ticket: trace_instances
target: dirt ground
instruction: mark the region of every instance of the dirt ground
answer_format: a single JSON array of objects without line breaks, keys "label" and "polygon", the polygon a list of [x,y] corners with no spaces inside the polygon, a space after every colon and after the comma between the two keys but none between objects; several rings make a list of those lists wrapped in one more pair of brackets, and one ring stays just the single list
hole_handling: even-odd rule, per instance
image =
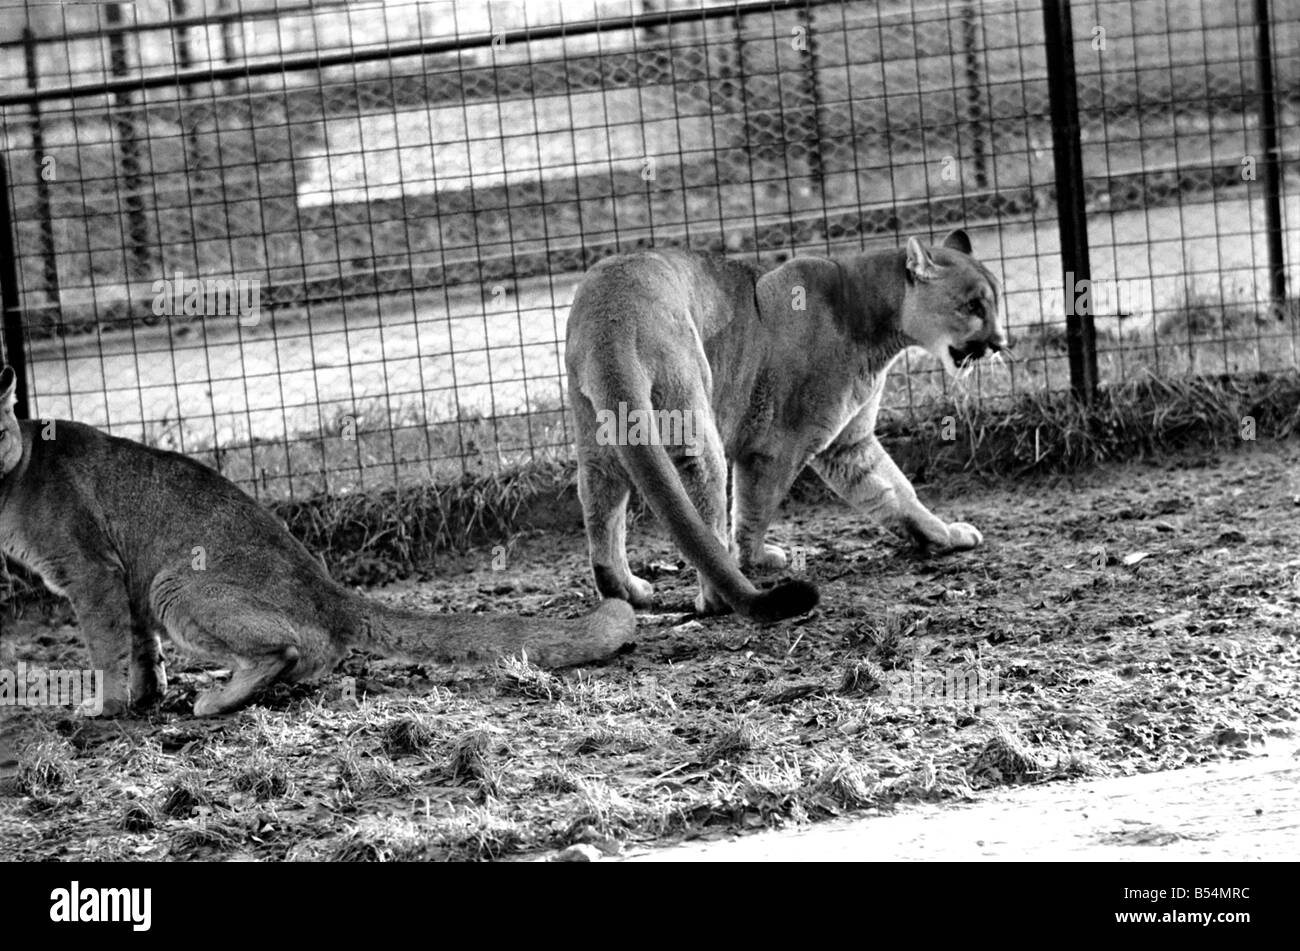
[{"label": "dirt ground", "polygon": [[[602,667],[554,675],[518,662],[467,672],[415,667],[355,654],[324,684],[275,689],[262,703],[228,718],[198,721],[187,714],[194,695],[214,674],[172,659],[173,684],[163,708],[147,719],[107,722],[28,708],[12,715],[22,752],[0,783],[0,853],[22,859],[454,859],[614,855],[629,849],[855,814],[888,813],[900,803],[980,800],[1013,786],[1145,773],[1258,755],[1265,737],[1293,741],[1300,699],[1300,441],[1099,468],[1073,476],[1019,480],[962,476],[919,488],[923,498],[945,517],[974,522],[986,535],[984,549],[925,558],[840,505],[791,507],[776,527],[777,541],[805,549],[806,575],[820,584],[824,603],[811,617],[761,630],[732,618],[693,617],[694,575],[652,523],[632,530],[634,569],[655,581],[658,609],[641,617],[637,648]],[[437,610],[496,610],[571,616],[584,612],[591,598],[581,534],[531,534],[512,541],[499,571],[490,549],[439,567],[434,578],[373,592],[374,596]],[[83,662],[75,627],[30,617],[6,625],[0,661],[69,667]],[[978,697],[954,698],[916,688],[938,674],[980,685]]]}]

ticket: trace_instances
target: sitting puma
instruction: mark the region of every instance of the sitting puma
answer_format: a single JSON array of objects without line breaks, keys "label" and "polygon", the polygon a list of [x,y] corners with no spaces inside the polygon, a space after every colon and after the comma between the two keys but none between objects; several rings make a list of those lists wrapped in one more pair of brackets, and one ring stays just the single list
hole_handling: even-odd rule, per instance
[{"label": "sitting puma", "polygon": [[[938,549],[967,549],[982,543],[981,533],[967,523],[947,523],[929,512],[873,434],[887,369],[907,346],[923,346],[955,374],[958,364],[1006,346],[998,322],[998,288],[990,272],[972,257],[967,234],[954,230],[939,247],[925,247],[913,237],[906,248],[834,260],[800,256],[763,275],[747,264],[686,251],[650,251],[612,258],[593,267],[576,292],[567,327],[568,395],[576,417],[579,486],[596,586],[602,594],[647,607],[652,585],[630,573],[625,548],[625,506],[634,485],[700,573],[701,591],[695,605],[700,612],[732,609],[755,620],[773,620],[810,610],[818,598],[813,586],[792,581],[760,594],[737,568],[780,568],[786,564],[785,552],[765,540],[769,524],[799,471],[809,464],[848,502],[900,528],[921,544]],[[691,439],[669,438],[609,426],[614,414],[635,414],[646,420],[689,420]],[[731,538],[727,533],[727,462],[732,466]]]},{"label": "sitting puma", "polygon": [[199,696],[193,711],[199,716],[233,711],[276,680],[303,681],[331,670],[352,644],[417,662],[481,662],[526,649],[529,659],[546,666],[572,665],[608,657],[629,641],[636,625],[631,607],[620,601],[606,601],[586,619],[572,621],[487,615],[453,616],[393,608],[362,598],[332,580],[320,563],[268,511],[217,472],[178,454],[151,448],[69,421],[18,422],[13,413],[16,374],[8,366],[0,370],[0,551],[39,573],[48,586],[73,601],[95,668],[104,670],[106,712],[119,713],[130,703],[148,702],[166,687],[156,624],[181,647],[234,668],[232,680]]}]

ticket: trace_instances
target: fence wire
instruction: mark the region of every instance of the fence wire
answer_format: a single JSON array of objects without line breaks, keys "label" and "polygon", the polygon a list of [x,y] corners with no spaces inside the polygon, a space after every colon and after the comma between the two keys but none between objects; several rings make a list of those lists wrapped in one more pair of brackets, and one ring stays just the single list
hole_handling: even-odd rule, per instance
[{"label": "fence wire", "polygon": [[[1039,0],[679,3],[671,0],[367,2],[160,1],[6,7],[0,32],[0,93],[8,187],[3,197],[15,239],[6,322],[8,350],[21,349],[31,416],[71,418],[201,458],[259,494],[276,497],[345,492],[463,475],[569,454],[562,352],[566,311],[579,275],[603,256],[644,246],[682,245],[775,263],[797,254],[842,254],[889,247],[963,226],[1005,287],[1006,314],[1019,362],[982,368],[961,392],[984,401],[1070,388],[1065,327],[1071,306],[1093,314],[1100,381],[1300,367],[1300,321],[1284,297],[1300,259],[1300,23],[1273,3],[1271,114],[1265,106],[1259,32],[1262,0],[1076,0],[1071,15],[1091,283],[1065,287],[1057,207],[1075,195],[1056,183],[1044,11]],[[887,393],[887,412],[922,413],[951,386],[926,357],[911,354]],[[1270,113],[1277,161],[1265,151]]]}]

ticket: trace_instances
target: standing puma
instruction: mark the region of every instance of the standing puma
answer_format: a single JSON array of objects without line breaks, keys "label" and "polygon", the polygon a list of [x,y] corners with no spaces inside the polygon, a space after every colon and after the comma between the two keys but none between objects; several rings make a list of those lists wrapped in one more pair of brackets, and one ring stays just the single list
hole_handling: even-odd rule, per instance
[{"label": "standing puma", "polygon": [[503,616],[453,616],[390,608],[355,594],[332,580],[320,563],[269,512],[220,474],[182,455],[147,447],[68,421],[18,422],[13,413],[16,374],[7,366],[0,371],[0,551],[38,572],[49,587],[72,600],[95,667],[104,670],[106,712],[119,713],[130,703],[148,702],[166,687],[157,624],[181,647],[235,668],[229,683],[201,694],[193,710],[199,716],[233,711],[276,680],[305,681],[332,669],[352,644],[418,662],[450,663],[481,662],[525,649],[530,660],[551,667],[595,661],[613,654],[631,639],[636,623],[629,604],[610,599],[585,619],[571,621]]},{"label": "standing puma", "polygon": [[[903,249],[839,259],[798,257],[763,275],[747,264],[685,251],[650,251],[612,258],[594,267],[577,290],[566,329],[569,396],[576,417],[579,487],[596,585],[601,594],[648,606],[653,588],[630,572],[625,549],[625,506],[634,485],[700,573],[702,590],[695,603],[700,612],[730,609],[756,620],[777,619],[808,611],[818,600],[812,585],[791,581],[761,595],[737,568],[783,568],[785,552],[765,540],[769,523],[801,468],[810,464],[840,496],[935,549],[966,549],[981,544],[981,534],[967,523],[947,523],[928,511],[873,434],[887,369],[907,346],[923,346],[955,374],[958,364],[1006,346],[997,320],[998,287],[988,270],[973,258],[967,234],[954,230],[939,247],[925,247],[913,237]],[[635,413],[643,420],[690,419],[693,439],[615,438],[608,424],[613,414]],[[727,532],[727,462],[732,466],[731,538]]]}]

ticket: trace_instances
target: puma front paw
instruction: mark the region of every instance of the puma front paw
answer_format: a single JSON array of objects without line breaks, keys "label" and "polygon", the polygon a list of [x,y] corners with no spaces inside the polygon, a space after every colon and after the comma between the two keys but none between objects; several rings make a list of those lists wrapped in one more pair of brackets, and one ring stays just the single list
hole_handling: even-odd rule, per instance
[{"label": "puma front paw", "polygon": [[653,598],[653,586],[649,581],[633,576],[629,580],[627,588],[628,596],[624,599],[637,608],[647,608],[651,606]]},{"label": "puma front paw", "polygon": [[787,565],[787,557],[785,551],[779,546],[765,542],[759,552],[749,551],[740,558],[742,569],[769,570],[775,570],[784,569]]},{"label": "puma front paw", "polygon": [[983,542],[983,537],[979,530],[967,523],[961,522],[954,522],[947,525],[949,538],[947,550],[965,550],[980,546]]},{"label": "puma front paw", "polygon": [[612,568],[602,565],[597,565],[592,567],[596,588],[602,597],[625,600],[635,608],[644,609],[651,606],[654,586],[649,582],[630,574],[622,577]]}]

